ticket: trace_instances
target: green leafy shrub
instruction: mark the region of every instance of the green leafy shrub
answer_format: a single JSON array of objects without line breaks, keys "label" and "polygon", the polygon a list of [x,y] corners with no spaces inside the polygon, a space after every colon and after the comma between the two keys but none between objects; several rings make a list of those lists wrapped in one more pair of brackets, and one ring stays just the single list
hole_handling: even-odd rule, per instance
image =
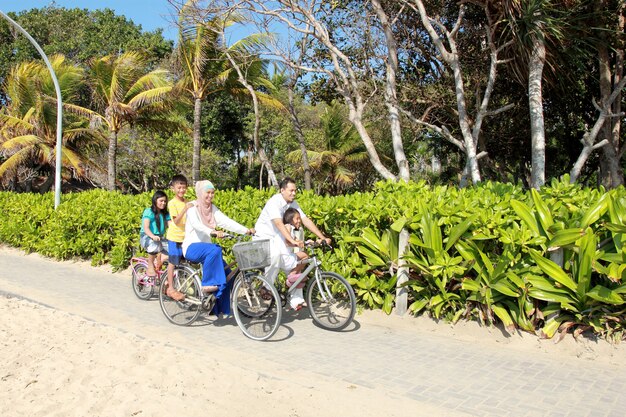
[{"label": "green leafy shrub", "polygon": [[[548,337],[590,331],[615,340],[623,338],[626,313],[624,273],[626,269],[626,193],[622,188],[606,192],[602,189],[587,189],[570,184],[566,177],[537,191],[525,191],[518,185],[487,182],[471,188],[461,189],[444,186],[431,187],[425,183],[378,182],[371,192],[332,197],[303,192],[298,195],[298,201],[308,215],[335,243],[335,249],[322,255],[325,267],[346,276],[354,287],[360,306],[390,312],[394,308],[398,268],[403,262],[408,269],[408,282],[403,284],[409,296],[409,309],[415,314],[426,312],[434,317],[452,321],[471,317],[487,323],[501,322],[509,329],[518,328]],[[115,268],[125,268],[138,244],[141,211],[150,204],[151,193],[134,196],[100,190],[65,195],[58,210],[53,210],[52,195],[0,193],[0,203],[7,213],[0,227],[0,242],[60,259],[78,257],[91,260],[93,264],[110,263]],[[247,188],[239,191],[218,190],[214,203],[230,217],[247,226],[253,226],[265,202],[276,191]],[[410,237],[405,255],[400,256],[399,233],[404,229]],[[234,242],[222,242],[228,249]],[[193,198],[191,186],[188,197]]]}]

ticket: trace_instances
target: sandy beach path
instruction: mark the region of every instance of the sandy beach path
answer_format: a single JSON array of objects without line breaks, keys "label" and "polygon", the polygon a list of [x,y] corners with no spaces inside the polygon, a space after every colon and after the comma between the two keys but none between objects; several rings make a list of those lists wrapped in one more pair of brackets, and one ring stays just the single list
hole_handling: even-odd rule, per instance
[{"label": "sandy beach path", "polygon": [[129,271],[113,274],[105,268],[94,268],[83,262],[57,262],[10,248],[0,247],[0,343],[3,358],[0,362],[0,416],[98,415],[107,416],[159,416],[171,413],[191,415],[320,416],[623,416],[626,409],[626,351],[623,345],[612,346],[600,341],[577,342],[567,339],[558,345],[529,335],[506,336],[496,329],[486,329],[470,323],[453,327],[427,319],[401,318],[368,312],[359,315],[349,331],[337,333],[317,329],[306,311],[287,313],[277,335],[270,342],[253,342],[240,333],[233,319],[218,320],[204,316],[191,328],[171,325],[159,310],[158,300],[140,301],[132,294]]}]

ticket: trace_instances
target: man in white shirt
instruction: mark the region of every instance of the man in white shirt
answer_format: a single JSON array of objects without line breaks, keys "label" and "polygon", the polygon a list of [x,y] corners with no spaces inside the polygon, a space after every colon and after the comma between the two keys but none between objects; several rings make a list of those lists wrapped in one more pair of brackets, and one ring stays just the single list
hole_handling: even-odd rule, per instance
[{"label": "man in white shirt", "polygon": [[[281,268],[286,273],[297,267],[298,257],[287,247],[287,243],[300,248],[304,247],[304,242],[293,238],[283,223],[282,219],[285,211],[291,207],[297,209],[302,219],[302,224],[320,239],[330,244],[331,239],[324,236],[314,223],[307,217],[295,200],[296,194],[296,184],[292,178],[286,177],[279,184],[280,192],[270,198],[264,207],[254,227],[258,239],[270,239],[272,264],[266,269],[266,277],[273,283]],[[304,301],[302,289],[296,289],[292,294],[290,304],[292,308],[297,309],[303,305]]]}]

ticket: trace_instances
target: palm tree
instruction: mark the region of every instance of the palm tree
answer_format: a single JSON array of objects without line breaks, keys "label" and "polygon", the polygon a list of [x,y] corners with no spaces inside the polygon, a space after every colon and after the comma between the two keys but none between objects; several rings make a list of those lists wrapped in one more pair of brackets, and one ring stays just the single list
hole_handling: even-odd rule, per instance
[{"label": "palm tree", "polygon": [[89,113],[95,123],[104,125],[108,133],[109,144],[108,149],[108,164],[107,187],[111,190],[115,190],[116,178],[116,165],[118,134],[123,127],[135,124],[146,126],[154,126],[170,124],[166,119],[165,105],[168,94],[172,91],[173,84],[168,71],[162,69],[158,69],[146,72],[141,53],[136,52],[127,52],[120,55],[110,55],[92,61],[89,76],[95,110]]},{"label": "palm tree", "polygon": [[503,5],[506,14],[510,35],[514,40],[511,61],[511,69],[518,80],[527,83],[531,124],[531,177],[530,186],[537,189],[545,184],[545,134],[543,104],[543,92],[544,66],[552,69],[556,68],[558,55],[562,49],[562,42],[566,36],[567,16],[572,10],[567,11],[567,4],[560,0],[504,0]]},{"label": "palm tree", "polygon": [[[0,139],[2,155],[6,158],[0,166],[0,178],[12,174],[18,183],[18,170],[29,170],[36,175],[47,172],[48,177],[39,190],[46,192],[53,183],[56,152],[56,95],[50,74],[46,66],[37,62],[24,62],[12,68],[5,82],[5,87],[10,103],[0,113]],[[88,176],[88,168],[99,171],[100,167],[96,166],[84,152],[90,147],[102,145],[106,141],[103,136],[89,128],[86,120],[74,117],[66,112],[62,143],[62,163],[65,175],[71,172],[73,177],[84,178]],[[67,62],[62,55],[52,56],[51,63],[57,77],[66,108],[88,110],[69,104],[75,99],[83,81],[84,71]],[[31,178],[27,182],[26,189],[30,189]]]},{"label": "palm tree", "polygon": [[[325,111],[321,117],[325,149],[317,151],[313,150],[306,151],[312,171],[316,173],[318,177],[317,183],[319,187],[333,195],[337,195],[353,184],[357,176],[359,165],[368,161],[368,155],[355,127],[347,123],[344,113],[344,106],[334,101]],[[300,164],[302,159],[302,152],[298,150],[288,153],[287,158],[292,162]]]},{"label": "palm tree", "polygon": [[189,17],[185,15],[186,9],[180,11],[181,26],[179,30],[179,40],[177,52],[179,61],[182,66],[182,76],[176,87],[188,94],[193,99],[193,143],[192,166],[192,181],[197,182],[200,178],[200,170],[201,134],[200,129],[202,106],[203,100],[211,94],[223,89],[227,79],[227,74],[225,70],[225,60],[220,55],[221,42],[216,29],[220,27],[220,23],[216,18],[203,22],[188,22]]},{"label": "palm tree", "polygon": [[[273,86],[266,79],[266,62],[250,55],[251,47],[259,45],[262,41],[259,35],[250,35],[229,46],[225,43],[224,29],[241,22],[241,17],[231,13],[225,17],[214,15],[204,18],[199,18],[200,13],[194,0],[191,0],[184,5],[179,13],[179,42],[177,52],[182,68],[182,76],[176,88],[183,91],[193,99],[193,138],[192,181],[199,181],[200,169],[201,135],[200,131],[202,102],[213,93],[227,91],[234,96],[251,98],[265,104],[277,107],[282,106],[279,102],[264,94],[250,90],[250,86],[263,85],[267,87]],[[270,162],[261,155],[262,161],[271,170]],[[244,70],[246,76],[242,75],[240,69]]]}]

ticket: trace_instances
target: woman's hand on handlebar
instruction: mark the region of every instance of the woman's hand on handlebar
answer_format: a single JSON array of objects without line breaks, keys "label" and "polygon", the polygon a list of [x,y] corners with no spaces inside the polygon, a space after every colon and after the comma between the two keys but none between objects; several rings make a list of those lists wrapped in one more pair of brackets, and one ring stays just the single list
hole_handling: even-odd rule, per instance
[{"label": "woman's hand on handlebar", "polygon": [[257,232],[256,231],[254,228],[251,228],[246,231],[247,236],[248,235],[253,235]]},{"label": "woman's hand on handlebar", "polygon": [[220,230],[215,230],[211,232],[211,236],[216,237],[221,239],[222,237],[223,239],[226,234],[222,231]]}]

